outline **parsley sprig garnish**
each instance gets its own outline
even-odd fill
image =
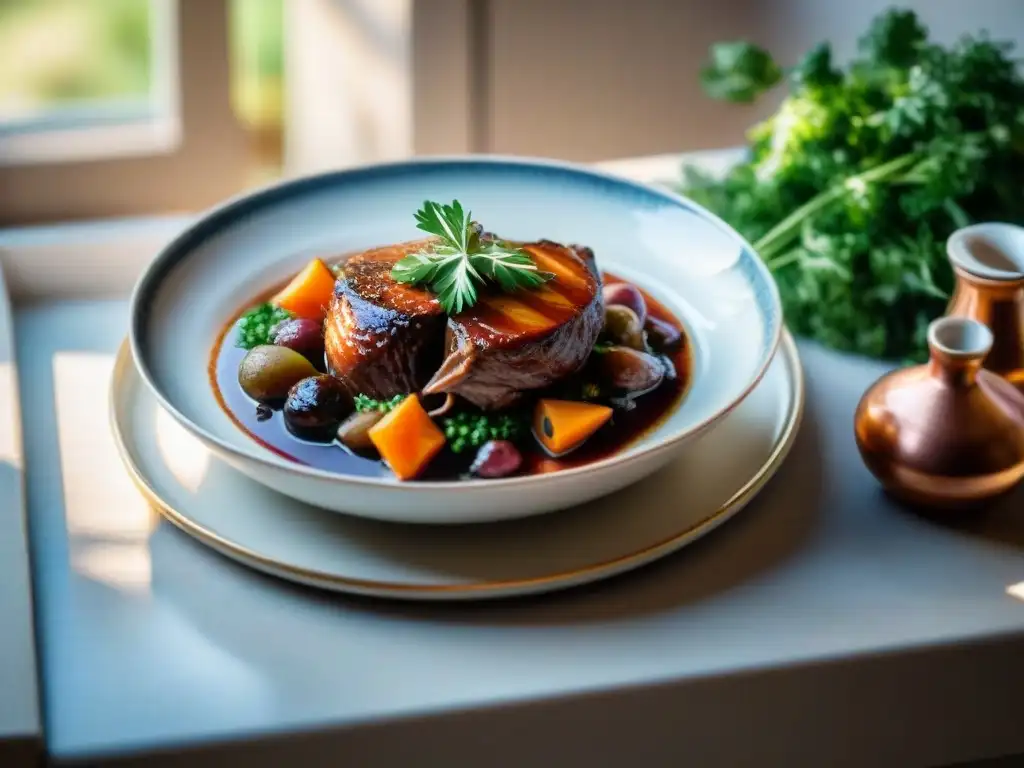
[[[478,287],[489,281],[495,283],[508,292],[536,287],[553,278],[553,274],[539,270],[527,252],[495,239],[482,237],[481,227],[472,221],[470,212],[464,210],[457,199],[449,206],[427,200],[415,216],[418,228],[439,238],[430,248],[407,256],[396,263],[390,274],[398,282],[425,285],[436,294],[441,305],[447,314],[456,314],[474,305],[478,296]]]

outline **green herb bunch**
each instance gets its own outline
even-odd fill
[[[490,440],[507,440],[515,442],[525,434],[526,427],[523,415],[514,412],[490,413],[464,411],[443,419],[442,428],[451,450],[456,454],[461,453],[468,448],[478,448]]]
[[[748,158],[720,179],[684,168],[683,192],[722,216],[751,241],[778,281],[787,323],[793,331],[835,348],[883,358],[921,360],[926,354],[926,325],[944,311],[954,280],[944,252],[944,242],[955,229],[982,219],[1024,223],[1024,83],[1009,44],[967,36],[949,48],[929,42],[926,30],[912,11],[891,10],[876,17],[859,43],[859,53],[845,69],[835,65],[825,43],[811,50],[798,65],[785,73],[767,53],[745,42],[714,45],[711,62],[701,75],[705,89],[712,97],[748,103],[787,77],[790,90],[775,115],[750,129]]]
[[[291,313],[269,303],[263,303],[247,311],[238,321],[236,345],[247,350],[257,346],[271,343],[271,332],[277,324],[292,317]]]

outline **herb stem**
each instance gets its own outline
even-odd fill
[[[853,188],[879,182],[896,175],[916,162],[917,154],[909,153],[849,177],[819,194],[798,208],[777,224],[756,242],[752,245],[771,270],[783,265],[781,260],[773,260],[774,256],[798,237],[804,221],[815,215],[846,194]]]
[[[966,212],[953,198],[948,198],[943,202],[943,206],[949,215],[954,226],[958,229],[966,227],[972,223],[970,217]]]
[[[767,266],[773,271],[780,269],[792,263],[799,261],[801,255],[799,250],[790,250],[781,255],[776,255],[776,257],[766,262]]]

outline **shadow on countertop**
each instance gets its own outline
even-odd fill
[[[261,575],[214,553],[163,523],[150,540],[153,561],[154,589],[199,622],[211,635],[236,634],[244,640],[246,629],[225,625],[225,614],[209,611],[210,606],[244,600],[247,589],[276,590],[294,599],[318,603],[325,610],[356,611],[396,618],[488,625],[574,625],[590,622],[619,622],[709,600],[756,578],[798,552],[815,527],[825,479],[822,475],[819,434],[813,419],[806,417],[784,466],[753,501],[731,521],[675,554],[637,570],[593,584],[537,596],[465,603],[415,603],[338,595]],[[182,560],[179,547],[189,547],[188,561],[199,566],[193,573],[175,575],[174,562]],[[193,590],[201,590],[202,599],[192,599]],[[233,617],[245,616],[247,611],[237,611]],[[224,593],[212,600],[211,592]]]
[[[999,545],[1010,546],[1024,551],[1024,485],[1020,485],[1008,494],[981,509],[958,512],[936,512],[904,506],[900,508],[907,513],[930,524],[957,534],[967,535]]]

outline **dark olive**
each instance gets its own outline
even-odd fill
[[[354,452],[363,453],[371,452],[376,449],[369,436],[369,430],[385,416],[385,412],[377,410],[362,412],[355,412],[350,415],[342,422],[337,431],[337,439],[345,446]]]
[[[603,287],[602,293],[605,307],[614,306],[626,306],[634,312],[642,326],[647,317],[647,308],[645,299],[638,288],[628,283],[613,283]]]
[[[350,399],[339,379],[329,375],[317,375],[303,379],[294,385],[289,392],[284,407],[284,416],[287,427],[297,436],[314,440],[329,440],[333,439],[339,423],[350,406]]]
[[[651,316],[647,318],[645,328],[648,339],[653,347],[660,351],[671,350],[678,345],[682,337],[681,329],[672,324],[655,317]]]
[[[656,357],[663,367],[664,371],[664,378],[670,381],[675,381],[678,377],[678,373],[675,364],[669,356],[665,355],[660,355]]]
[[[240,386],[247,395],[260,402],[279,402],[286,397],[291,387],[300,380],[318,373],[311,363],[300,354],[288,348],[271,345],[259,345],[248,351],[239,366],[238,377]]]
[[[505,440],[491,440],[483,444],[478,451],[470,469],[472,474],[485,478],[498,478],[507,476],[518,470],[522,463],[522,455],[512,442]]]
[[[626,347],[616,346],[609,348],[595,358],[603,382],[610,388],[635,396],[651,391],[661,383],[665,375],[664,365],[652,355]]]
[[[623,305],[605,306],[605,318],[602,336],[614,344],[625,346],[640,351],[644,351],[646,347],[643,325],[633,310]]]
[[[275,345],[289,348],[301,354],[316,365],[322,363],[324,356],[324,342],[321,323],[315,320],[307,318],[292,318],[279,323],[271,330],[271,341]]]

